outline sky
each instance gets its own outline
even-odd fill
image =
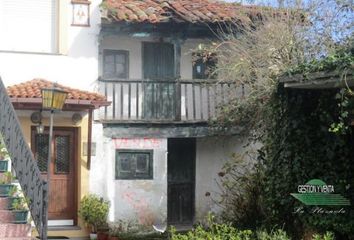
[[[331,24],[331,32],[334,39],[338,41],[345,38],[353,33],[354,30],[353,27],[345,29],[346,26],[352,26],[354,15],[353,11],[339,10],[338,5],[336,5],[335,0],[326,0],[322,1],[314,0],[301,0],[305,7],[316,7],[317,11],[312,10],[312,16],[315,18],[311,18],[313,25],[313,30],[317,32],[322,31],[323,26],[327,26],[327,30],[330,29],[329,27]],[[279,0],[223,0],[229,2],[236,2],[246,4],[259,4],[276,7],[279,6]],[[297,1],[291,0],[283,0],[285,6],[290,3],[293,3]],[[325,22],[326,19],[331,19],[330,16],[335,16],[332,23],[329,21]],[[346,0],[348,1],[342,3],[349,3],[346,5],[350,6],[351,0]]]

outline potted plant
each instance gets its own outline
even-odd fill
[[[84,198],[80,201],[79,214],[80,218],[91,228],[90,239],[92,240],[96,240],[97,238],[97,231],[99,227],[104,225],[106,222],[107,217],[109,209],[109,203],[96,195],[92,194],[87,195],[83,197]]]
[[[18,199],[14,200],[14,202],[12,204],[12,212],[14,216],[14,223],[20,224],[27,223],[28,213],[28,199],[24,197],[19,197]]]
[[[18,200],[20,198],[19,195],[18,187],[16,185],[12,185],[12,186],[8,194],[9,196],[7,198],[8,202],[8,206],[7,209],[10,210],[13,208],[13,204],[15,200]]]
[[[111,227],[109,231],[109,240],[120,240],[119,236],[118,238],[120,231],[121,233],[121,228],[119,227]]]
[[[5,172],[0,180],[0,197],[6,197],[10,196],[9,194],[13,186],[11,183],[13,179],[13,177],[11,173],[9,172]]]
[[[107,223],[104,223],[106,224],[100,226],[98,230],[97,228],[97,240],[110,240],[108,239],[109,235],[109,227]]]
[[[109,240],[113,240],[130,239],[135,239],[143,229],[143,226],[131,221],[118,220],[118,222],[110,223],[109,228]],[[143,238],[138,238],[141,239],[145,239]]]
[[[109,236],[109,240],[121,240],[117,237],[119,236],[111,235]]]
[[[97,240],[108,240],[108,236],[109,236],[107,232],[103,231],[98,231],[97,236]]]
[[[6,172],[8,169],[8,159],[4,158],[3,157],[0,153],[0,172]]]
[[[5,147],[5,145],[0,135],[0,172],[7,172],[8,168],[8,158],[9,156],[7,151]]]

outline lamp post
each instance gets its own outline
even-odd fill
[[[51,146],[53,131],[53,120],[54,112],[61,111],[65,103],[66,98],[68,93],[54,86],[51,88],[41,89],[42,99],[42,109],[50,111],[49,139],[48,155],[47,162],[47,188],[46,205],[45,203],[46,208],[43,208],[43,214],[45,214],[45,219],[42,219],[42,233],[40,233],[42,239],[47,240],[48,218],[49,201],[50,189],[50,167],[52,150]]]

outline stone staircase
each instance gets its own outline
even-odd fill
[[[9,209],[9,198],[7,197],[0,197],[0,239],[3,240],[31,240],[31,232],[32,228],[30,224],[15,224],[14,221],[14,216],[13,212]],[[2,179],[4,173],[0,171],[0,179]]]

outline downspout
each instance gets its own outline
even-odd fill
[[[89,109],[88,122],[88,135],[87,152],[87,169],[90,170],[91,166],[91,158],[92,142],[92,116],[93,110],[91,109]]]

